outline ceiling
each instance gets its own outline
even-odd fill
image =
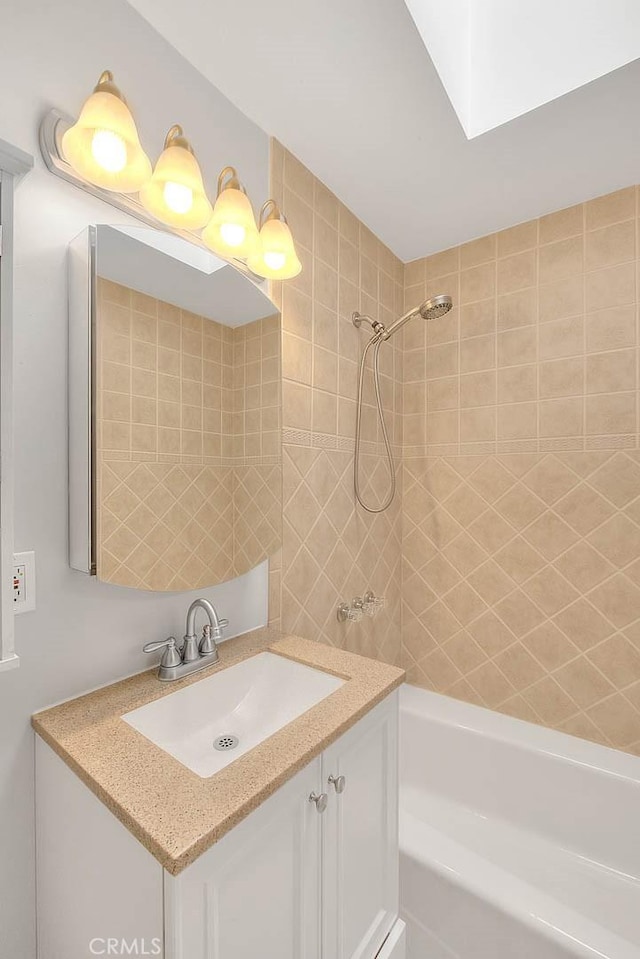
[[[640,57],[640,5],[631,0],[517,0],[405,0],[468,138],[484,133],[602,76]]]
[[[404,0],[323,0],[315,3],[296,0],[238,0],[227,7],[209,0],[130,0],[131,4],[206,77],[260,127],[286,145],[402,259],[408,261],[640,180],[640,124],[638,120],[639,59],[625,66],[468,141]],[[544,68],[547,54],[543,45],[537,53]],[[555,9],[572,0],[555,0]]]

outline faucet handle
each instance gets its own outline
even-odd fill
[[[375,616],[379,610],[385,607],[386,603],[385,598],[376,596],[370,589],[364,595],[363,609],[366,614],[371,617]]]
[[[201,656],[209,656],[213,654],[217,654],[216,636],[213,635],[211,625],[208,623],[203,626],[202,635],[198,648]]]
[[[175,637],[172,636],[163,641],[153,641],[148,643],[143,646],[144,653],[150,653],[160,649],[164,649],[160,664],[161,667],[174,667],[180,665],[182,661],[177,645]]]

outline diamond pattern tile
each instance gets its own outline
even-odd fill
[[[100,278],[99,283],[99,333],[97,347],[98,550],[97,563],[99,578],[121,585],[153,590],[202,589],[245,572],[281,549],[281,471],[279,317],[274,316],[232,329]]]
[[[101,484],[111,492],[104,497],[98,495],[98,521],[101,527],[98,573],[100,579],[117,584],[152,590],[174,590],[209,585],[213,574],[223,580],[234,576],[232,515],[233,503],[233,469],[121,461],[110,461],[102,460]],[[195,577],[192,584],[187,584],[187,575]]]
[[[280,466],[214,467],[113,461],[103,458],[100,481],[107,495],[98,495],[98,520],[101,532],[98,556],[98,577],[105,581],[120,585],[152,590],[175,590],[200,588],[241,575],[278,550],[281,543]]]
[[[307,450],[285,445],[282,467],[287,478],[284,508],[284,539],[287,558],[282,579],[282,629],[390,661],[400,661],[400,637],[397,625],[400,614],[400,525],[399,498],[390,511],[370,519],[357,512],[353,493],[351,455],[333,450]],[[337,605],[365,592],[369,588],[386,598],[386,605],[373,620],[366,618],[360,623],[339,624],[336,617]],[[418,589],[415,598],[408,592],[416,616],[432,603],[434,595],[417,576]]]
[[[607,410],[610,397],[589,396],[582,435],[574,436],[576,404],[562,399],[537,405],[538,376],[535,355],[530,360],[513,351],[535,330],[506,330],[503,349],[497,329],[476,337],[479,350],[493,336],[491,353],[498,363],[495,406],[485,392],[472,416],[483,436],[461,441],[467,411],[449,407],[427,422],[423,403],[454,385],[453,406],[460,397],[459,338],[472,313],[446,317],[446,326],[428,328],[450,331],[445,346],[409,323],[400,349],[384,355],[389,424],[397,447],[399,489],[392,510],[378,516],[365,515],[355,504],[352,490],[354,376],[362,342],[349,324],[350,310],[360,309],[387,321],[428,293],[424,281],[436,259],[404,267],[310,174],[275,142],[272,155],[272,196],[282,199],[286,189],[298,199],[303,274],[273,296],[282,303],[283,328],[302,340],[314,357],[309,373],[283,380],[284,490],[282,566],[272,564],[272,620],[289,631],[402,664],[411,683],[640,754],[640,455],[635,428],[627,435]],[[369,404],[365,410],[366,453],[361,474],[368,495],[381,496],[386,481],[379,434]],[[340,627],[334,605],[371,587],[387,596],[387,608],[376,619]],[[323,370],[315,370],[316,347],[337,353],[338,389],[330,397]],[[475,344],[467,339],[465,361],[469,369],[486,369],[487,351],[474,353]],[[478,296],[486,307],[477,317],[499,315],[492,288]],[[318,236],[335,231],[339,253],[330,256]],[[554,356],[565,357],[571,345],[546,338]],[[459,275],[448,273],[447,286],[459,304]],[[586,356],[584,336],[575,344],[578,362]],[[304,230],[304,223],[322,222],[323,231]],[[545,321],[550,307],[539,298]]]
[[[272,140],[271,195],[278,199],[294,195],[292,222],[304,267],[301,276],[285,285],[273,284],[272,295],[282,305],[283,357],[291,342],[298,355],[312,355],[311,369],[302,370],[296,361],[286,365],[283,380],[283,544],[281,569],[271,573],[277,580],[279,618],[270,613],[270,620],[287,631],[395,663],[401,660],[400,608],[402,471],[400,466],[401,390],[394,390],[394,383],[401,383],[401,343],[398,338],[381,352],[381,368],[388,427],[396,450],[398,491],[391,509],[379,515],[367,514],[356,504],[353,489],[353,450],[356,365],[367,331],[358,332],[351,323],[351,311],[357,308],[388,323],[403,307],[403,274],[402,265],[335,197],[276,142]],[[372,503],[383,499],[389,479],[368,381],[363,416],[363,452],[360,475],[363,495]],[[437,496],[461,481],[444,463],[437,465],[430,505],[421,497],[413,545],[407,548],[424,565],[439,554],[427,516],[437,505]],[[424,655],[436,644],[427,637],[420,617],[436,596],[417,576],[415,595],[407,584],[407,637],[420,637]],[[386,606],[373,618],[365,618],[359,623],[337,623],[337,605],[371,589],[385,598]]]
[[[640,511],[634,509],[640,485],[635,486],[637,463],[631,456],[614,451],[605,453],[539,453],[496,458],[476,457],[476,469],[469,469],[468,456],[458,472],[454,456],[440,461],[405,459],[403,466],[403,493],[408,493],[411,508],[402,512],[403,540],[403,661],[415,684],[634,752],[640,738]],[[459,514],[466,503],[474,504],[471,513]],[[430,478],[437,477],[437,494]],[[421,514],[421,497],[428,506]],[[478,497],[484,506],[478,516]],[[405,635],[404,622],[412,624]]]

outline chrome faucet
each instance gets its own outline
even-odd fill
[[[228,625],[228,620],[219,618],[216,609],[208,600],[200,598],[194,601],[188,609],[185,634],[182,645],[179,649],[174,636],[165,640],[147,643],[143,648],[145,652],[150,653],[159,649],[164,649],[158,672],[158,678],[162,681],[173,681],[205,668],[217,662],[219,657],[217,643],[222,639],[222,629]],[[201,608],[206,612],[209,622],[203,627],[202,636],[199,642],[195,633],[195,622],[197,610]]]
[[[183,648],[183,662],[192,662],[204,655],[213,655],[217,661],[218,656],[217,643],[222,637],[222,628],[228,625],[228,620],[219,618],[215,608],[208,600],[199,598],[192,603],[187,613],[186,630]],[[199,608],[203,609],[207,614],[209,621],[203,629],[202,637],[199,644],[195,633],[195,623],[196,613]]]

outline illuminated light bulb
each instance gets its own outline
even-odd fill
[[[244,242],[247,232],[243,226],[232,223],[225,223],[220,226],[220,234],[222,238],[229,246],[234,248],[238,247]]]
[[[278,271],[284,267],[286,260],[286,253],[271,251],[266,250],[263,255],[265,263],[271,270]]]
[[[167,206],[177,214],[186,214],[191,208],[193,204],[193,193],[192,189],[185,185],[168,181],[164,186],[163,195]]]
[[[252,206],[243,188],[233,167],[225,167],[219,174],[217,196],[211,219],[203,231],[202,238],[206,245],[219,255],[244,260],[254,253],[258,245],[258,231]]]
[[[192,148],[179,125],[174,125],[167,134],[163,151],[156,164],[151,179],[140,191],[140,200],[145,209],[160,221],[174,227],[186,229],[198,229],[204,227],[211,217],[212,207],[206,195],[199,165]]]
[[[127,157],[127,149],[124,140],[117,134],[109,130],[97,130],[92,137],[91,146],[91,152],[97,164],[109,173],[118,173],[126,167]]]
[[[296,252],[291,232],[286,220],[273,200],[269,200],[261,207],[259,244],[256,250],[247,260],[248,267],[257,275],[271,279],[289,279],[298,275],[303,269]]]
[[[76,172],[90,183],[109,191],[127,193],[137,192],[151,177],[151,164],[140,143],[134,120],[123,96],[113,81],[113,75],[108,71],[104,71],[91,96],[85,101],[77,121],[63,134],[60,147],[62,155]]]

